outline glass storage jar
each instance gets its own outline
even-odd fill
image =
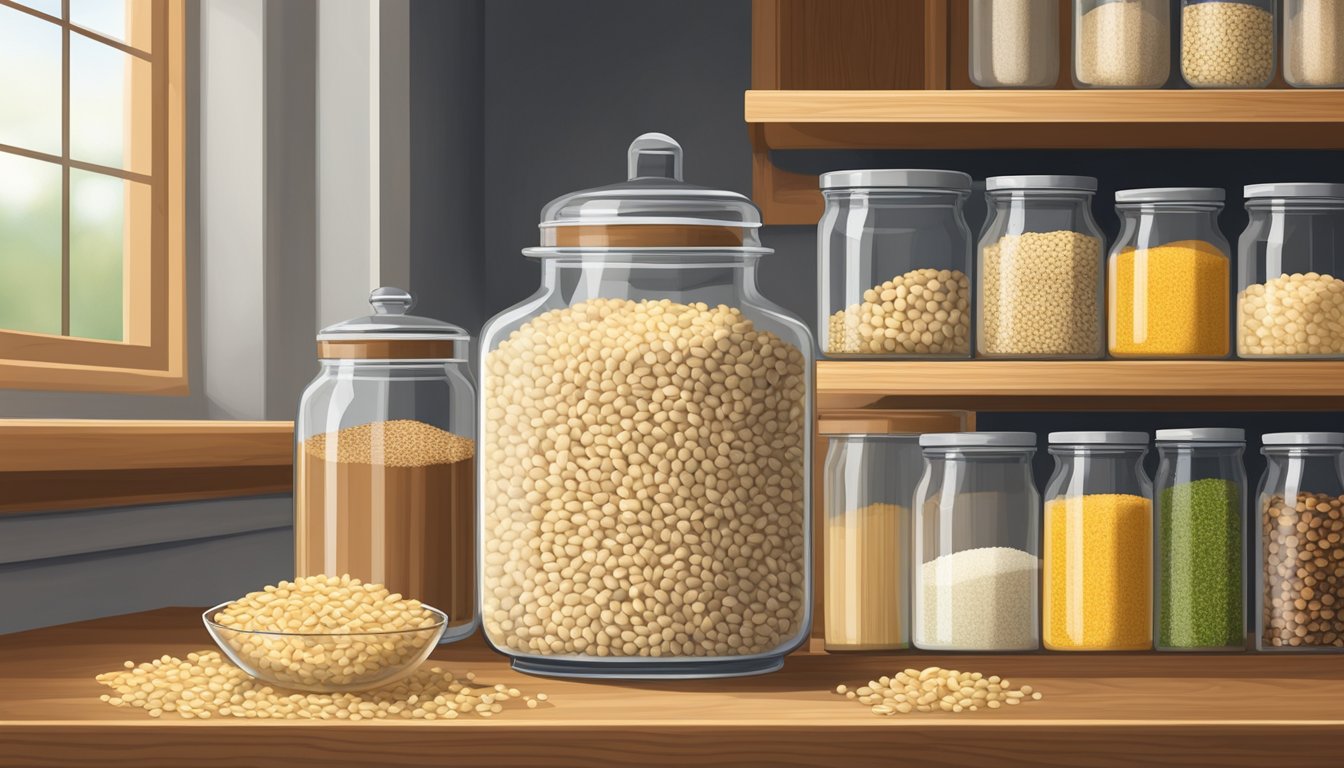
[[[1147,650],[1152,646],[1152,486],[1142,467],[1148,439],[1145,432],[1051,432],[1049,452],[1055,457],[1055,468],[1046,488],[1044,516],[1044,595],[1043,628],[1047,650]]]
[[[1211,188],[1156,188],[1117,191],[1116,208],[1121,220],[1121,232],[1108,258],[1108,345],[1111,356],[1123,358],[1221,358],[1229,354],[1230,257],[1228,244],[1218,228],[1217,218],[1223,206],[1224,190]]]
[[[1154,544],[1155,580],[1155,646],[1157,650],[1243,650],[1246,642],[1245,604],[1246,540],[1246,473],[1243,462],[1246,435],[1239,428],[1158,429],[1155,444],[1160,458],[1155,484],[1157,530]]]
[[[1344,4],[1338,0],[1285,0],[1283,29],[1284,73],[1286,81],[1295,88],[1344,88]]]
[[[472,634],[476,622],[475,447],[476,398],[466,358],[469,337],[461,328],[433,319],[406,314],[415,302],[404,289],[384,287],[371,292],[372,314],[324,327],[317,336],[320,371],[302,395],[295,431],[295,569],[297,575],[346,575],[385,584],[392,590],[444,611],[449,622],[440,642],[451,642]]]
[[[1025,651],[1039,648],[1039,496],[1033,483],[1031,464],[1037,437],[1027,432],[927,433],[919,439],[927,463],[914,495],[914,645],[920,649],[943,651]]]
[[[890,170],[835,171],[821,175],[821,185],[826,207],[818,228],[820,331],[826,356],[970,358],[971,310],[971,235],[963,214],[963,205],[971,191],[971,177],[954,170]]]
[[[999,176],[986,180],[987,199],[991,210],[980,241],[977,271],[977,354],[984,357],[1097,359],[1103,355],[1103,310],[1102,236],[1089,208],[1097,186],[1095,178],[1076,176]]]
[[[541,674],[600,677],[695,677],[771,672],[807,635],[810,618],[811,335],[803,323],[759,294],[756,269],[761,256],[759,211],[742,195],[683,183],[681,146],[663,134],[644,134],[629,149],[628,181],[559,197],[542,209],[542,246],[523,252],[541,262],[541,288],[534,296],[492,318],[483,332],[481,430],[482,617],[486,638],[521,670]]]
[[[1258,553],[1257,590],[1261,602],[1256,629],[1256,648],[1263,651],[1338,652],[1344,649],[1344,532],[1344,479],[1341,475],[1341,464],[1344,460],[1344,432],[1267,433],[1261,438],[1266,465],[1256,496],[1258,518],[1256,547]]]
[[[1051,88],[1057,83],[1059,71],[1059,5],[1057,0],[971,0],[969,12],[969,76],[976,85],[987,88]]]
[[[1274,79],[1276,61],[1275,0],[1181,0],[1180,60],[1182,77],[1193,88],[1264,88]]]
[[[1300,183],[1254,184],[1244,188],[1249,222],[1239,241],[1239,287],[1237,299],[1237,353],[1242,358],[1344,358],[1344,266],[1344,184]]]
[[[1171,65],[1170,0],[1074,0],[1073,33],[1073,78],[1076,86],[1082,88],[1161,88],[1170,77]]]

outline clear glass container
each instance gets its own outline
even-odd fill
[[[1180,60],[1182,77],[1193,88],[1263,88],[1273,80],[1276,66],[1276,3],[1272,0],[1181,0]]]
[[[1108,258],[1108,345],[1111,356],[1122,358],[1226,358],[1230,350],[1229,314],[1231,292],[1229,246],[1219,229],[1217,220],[1226,192],[1212,188],[1154,188],[1117,191],[1116,208],[1121,220],[1121,232]]]
[[[1031,464],[1036,442],[1035,434],[1022,432],[930,433],[919,438],[927,462],[914,496],[914,645],[920,649],[943,651],[1026,651],[1039,649],[1039,497],[1033,481]]]
[[[1170,0],[1073,0],[1073,78],[1076,88],[1161,88],[1169,80],[1171,68]]]
[[[769,672],[806,638],[810,619],[810,519],[812,338],[804,323],[760,294],[756,266],[771,251],[759,245],[760,214],[745,196],[682,183],[682,147],[664,134],[645,134],[630,145],[627,182],[562,196],[542,209],[542,246],[524,251],[541,263],[541,287],[532,297],[492,318],[482,333],[481,426],[482,621],[487,640],[526,673],[592,677],[706,677]]]
[[[830,357],[924,357],[969,358],[971,345],[971,235],[962,211],[971,189],[971,176],[953,170],[864,170],[823,173],[821,185],[826,207],[818,228],[821,349]]]
[[[466,359],[469,337],[460,327],[406,313],[415,302],[405,290],[384,287],[371,292],[373,314],[324,327],[317,337],[321,370],[302,395],[295,430],[295,575],[350,575],[432,605],[447,615],[447,626],[439,642],[451,642],[472,634],[476,623],[475,444],[476,395]]]
[[[972,82],[984,88],[1050,88],[1055,86],[1059,73],[1059,5],[1057,0],[971,0],[969,12],[969,72]]]
[[[1146,650],[1152,647],[1152,486],[1142,467],[1148,439],[1146,432],[1051,432],[1049,452],[1055,457],[1055,468],[1046,488],[1044,514],[1044,590],[1043,628],[1045,648],[1060,651]]]
[[[1237,354],[1243,358],[1344,358],[1344,266],[1344,184],[1300,183],[1253,184],[1244,188],[1249,222],[1239,241],[1239,285],[1237,297]]]
[[[999,176],[985,181],[990,212],[980,241],[977,268],[977,353],[980,357],[1097,359],[1103,356],[1104,278],[1102,268],[1103,238],[1090,210],[1097,184],[1095,178],[1076,176]]]
[[[1344,479],[1341,475],[1341,464],[1344,460],[1344,433],[1309,432],[1264,434],[1262,440],[1266,466],[1256,496],[1257,593],[1261,599],[1256,628],[1256,648],[1263,651],[1318,652],[1341,652],[1344,648],[1344,550]]]
[[[1158,429],[1155,444],[1160,458],[1155,482],[1156,532],[1154,544],[1155,586],[1154,644],[1157,650],[1188,651],[1242,650],[1246,648],[1245,591],[1247,562],[1246,535],[1246,473],[1243,461],[1245,434],[1240,428]]]
[[[1284,75],[1290,85],[1301,88],[1344,88],[1344,4],[1336,0],[1285,0],[1283,29]]]

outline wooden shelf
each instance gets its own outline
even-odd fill
[[[817,363],[816,389],[819,414],[868,407],[918,409],[960,409],[976,411],[1057,411],[1082,410],[1131,411],[1234,411],[1337,410],[1344,408],[1344,361],[1252,361],[1244,360],[1166,361],[1102,360],[1097,361],[991,360],[945,361],[891,361],[825,360]]]
[[[424,722],[332,722],[151,719],[144,712],[101,704],[94,674],[119,668],[124,659],[142,660],[210,647],[196,610],[170,609],[0,637],[0,766],[290,766],[302,763],[327,766],[481,764],[520,766],[887,765],[897,756],[907,765],[967,766],[991,763],[1002,766],[1087,765],[1333,766],[1344,734],[1344,667],[1316,655],[1044,654],[1001,656],[954,656],[914,653],[887,656],[794,654],[778,674],[746,679],[598,684],[531,678],[515,672],[476,639],[440,650],[434,655],[455,672],[476,671],[478,679],[549,693],[549,704],[534,710],[511,710],[490,720],[470,718]],[[1043,700],[994,711],[881,718],[830,692],[839,682],[856,685],[900,669],[929,665],[1000,674],[1043,691]]]

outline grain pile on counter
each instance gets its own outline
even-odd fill
[[[1162,557],[1158,563],[1160,590],[1158,645],[1167,648],[1221,648],[1239,646],[1244,642],[1242,508],[1241,488],[1238,484],[1219,478],[1206,478],[1171,486],[1161,492],[1158,507],[1158,532]]]
[[[1303,274],[1285,274],[1261,284],[1252,284],[1238,294],[1238,354],[1242,357],[1344,355],[1344,279],[1313,273]]]
[[[1170,49],[1168,7],[1166,0],[1140,0],[1136,2],[1102,2],[1083,14],[1077,22],[1080,26],[1076,51],[1076,79],[1087,85],[1105,87],[1157,87],[1165,83],[1170,73]]]
[[[921,566],[920,620],[915,637],[916,644],[923,649],[992,650],[1019,650],[1036,648],[1036,619],[1034,605],[1040,560],[1030,553],[1008,547],[991,547],[965,550],[936,558]]]
[[[978,672],[966,672],[929,667],[922,670],[910,669],[869,681],[867,685],[851,689],[843,684],[836,686],[834,693],[868,706],[875,715],[886,716],[916,712],[973,712],[982,709],[998,709],[1005,705],[1015,705],[1025,700],[1042,700],[1042,694],[1026,684],[1015,690],[1010,681],[995,675],[988,677]]]
[[[1229,339],[1227,298],[1229,286],[1229,259],[1216,247],[1204,241],[1182,241],[1145,249],[1126,248],[1110,257],[1110,276],[1109,351],[1115,356],[1220,357],[1227,355]]]
[[[612,657],[722,656],[756,654],[780,648],[799,635],[807,615],[805,535],[807,410],[805,358],[799,349],[755,325],[736,308],[658,300],[595,299],[538,315],[511,334],[487,355],[483,418],[491,427],[484,444],[483,623],[489,640],[514,652]]]
[[[1261,87],[1274,76],[1274,16],[1270,12],[1250,3],[1229,0],[1225,2],[1202,2],[1185,4],[1182,10],[1181,64],[1183,77],[1190,85],[1198,87]]]
[[[1344,647],[1344,496],[1300,492],[1290,504],[1280,495],[1266,499],[1262,507],[1262,533],[1264,545],[1263,645],[1277,647]]]
[[[827,338],[827,353],[873,354],[968,355],[970,351],[969,278],[959,270],[919,269],[897,276],[864,292],[862,302],[836,312],[830,317]]]
[[[1007,234],[984,248],[983,258],[981,322],[979,352],[989,355],[1004,355],[1086,357],[1101,353],[1100,320],[1100,240],[1087,234],[1064,230],[1041,233]]]

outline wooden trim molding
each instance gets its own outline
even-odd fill
[[[6,490],[0,501],[0,514],[99,508],[139,504],[286,493],[292,492],[293,423],[289,422],[50,420],[0,419],[0,486]]]

